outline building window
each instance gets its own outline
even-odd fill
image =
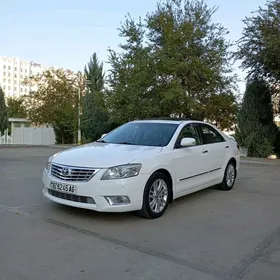
[[[3,76],[7,75],[6,74],[6,72],[3,72]]]
[[[10,90],[10,86],[8,86],[8,90]]]
[[[14,74],[14,77],[17,78],[17,74]]]
[[[25,87],[25,92],[27,92],[27,89]]]
[[[6,69],[6,65],[4,65],[3,68]]]
[[[17,71],[17,67],[14,67],[14,70]]]
[[[10,83],[10,79],[9,78],[8,83]]]
[[[15,93],[17,90],[17,88],[15,86],[14,89]]]
[[[3,86],[4,91],[6,88],[6,86]]]
[[[11,76],[9,72],[8,74],[9,78]]]
[[[11,70],[11,66],[8,66],[8,70]]]
[[[23,92],[23,88],[21,88],[21,92]]]
[[[3,79],[3,83],[7,82],[6,81],[6,79]]]
[[[25,73],[27,73],[27,69],[25,69]]]

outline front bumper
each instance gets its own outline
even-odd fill
[[[50,200],[57,203],[79,208],[87,209],[102,212],[124,212],[140,210],[142,208],[143,194],[146,183],[149,177],[144,175],[139,175],[135,177],[125,179],[107,180],[100,180],[103,174],[102,170],[95,175],[89,182],[68,182],[62,181],[52,176],[44,169],[42,179],[44,186],[42,191],[44,196]],[[54,182],[70,184],[76,186],[76,192],[74,196],[68,195],[58,192],[49,191],[50,182]],[[105,196],[127,196],[131,200],[129,204],[110,205]]]

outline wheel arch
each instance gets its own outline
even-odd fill
[[[231,159],[227,162],[230,163],[232,162],[234,165],[236,169],[237,163],[237,162],[235,158],[233,157],[231,158],[229,158]]]

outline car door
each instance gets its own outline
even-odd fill
[[[209,182],[214,181],[221,177],[224,171],[224,167],[226,163],[227,155],[229,148],[229,146],[227,142],[219,132],[213,127],[207,124],[200,123],[198,125],[203,141],[203,152],[207,154],[207,161],[206,163],[209,175]]]
[[[203,152],[203,142],[200,134],[195,124],[186,124],[182,129],[176,141],[173,151],[173,162],[172,162],[175,173],[176,179],[176,195],[179,195],[191,189],[202,185],[207,182],[207,178],[208,166],[206,165],[208,154]],[[182,138],[188,138],[190,137],[196,139],[196,145],[187,147],[181,147],[180,144]]]

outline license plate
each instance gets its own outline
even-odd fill
[[[50,182],[50,183],[49,187],[54,190],[66,193],[75,194],[76,192],[76,186],[62,183],[54,182]]]

